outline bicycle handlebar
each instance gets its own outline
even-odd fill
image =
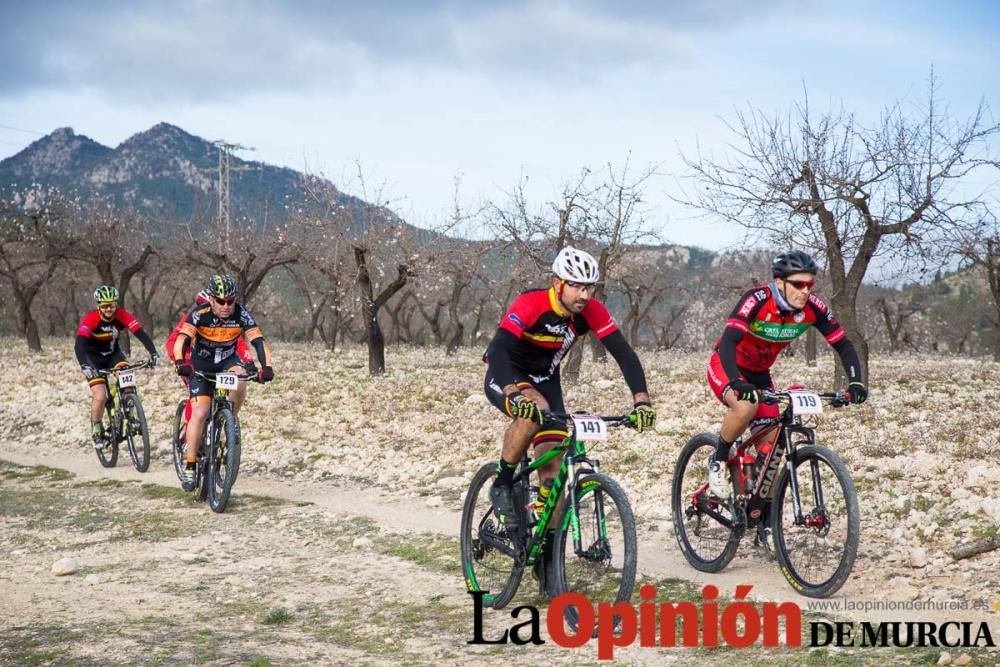
[[[543,410],[541,412],[544,418],[551,418],[557,421],[566,422],[571,421],[574,416],[595,416],[605,422],[608,426],[615,427],[622,427],[635,428],[634,424],[630,419],[630,414],[611,416],[605,416],[591,415],[585,412],[571,413],[566,413]]]
[[[220,373],[213,373],[209,372],[207,373],[196,370],[193,370],[193,375],[200,377],[208,381],[213,382]],[[238,376],[241,380],[257,382],[263,384],[263,381],[259,379],[256,375],[252,376]]]
[[[97,372],[99,376],[106,377],[114,373],[126,372],[127,371],[139,369],[146,367],[151,366],[150,362],[147,360],[124,366],[115,367],[110,369],[99,369]]]
[[[851,401],[851,397],[850,392],[844,391],[838,391],[836,392],[815,392],[821,399],[829,402],[832,407],[841,407],[849,405]],[[789,400],[792,394],[800,390],[758,390],[762,401],[766,404],[775,404],[782,400]]]

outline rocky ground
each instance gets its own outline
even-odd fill
[[[390,349],[386,376],[368,378],[365,350],[353,349],[333,355],[317,346],[275,343],[278,379],[268,386],[253,385],[242,421],[246,441],[240,478],[228,512],[218,516],[179,491],[167,448],[173,410],[182,390],[168,368],[144,376],[139,387],[154,437],[151,471],[140,476],[123,459],[115,470],[101,469],[86,440],[87,393],[67,340],[46,340],[43,355],[26,355],[21,341],[0,340],[0,353],[17,360],[18,378],[0,388],[0,432],[8,446],[0,453],[0,664],[472,664],[493,657],[525,663],[594,661],[595,648],[563,649],[556,646],[472,646],[472,610],[457,564],[457,530],[463,489],[476,468],[496,457],[504,420],[481,396],[483,367],[475,350],[448,359],[441,350]],[[838,618],[853,620],[986,620],[1000,642],[1000,550],[956,562],[946,552],[957,543],[995,533],[1000,522],[999,365],[984,360],[909,358],[874,359],[870,403],[828,414],[818,429],[819,439],[843,455],[862,497],[862,540],[852,577],[835,599],[855,605],[887,600],[910,605],[910,611],[841,612]],[[699,599],[700,584],[709,581],[731,596],[737,584],[753,584],[755,600],[792,600],[807,608],[769,561],[745,543],[737,560],[720,575],[701,575],[686,565],[672,537],[667,493],[678,449],[691,434],[715,430],[722,413],[704,384],[704,354],[642,354],[659,413],[656,434],[616,432],[600,452],[604,470],[624,484],[640,522],[640,575],[657,586],[661,600]],[[619,662],[651,665],[669,662],[801,664],[933,664],[941,660],[996,665],[997,653],[932,649],[860,650],[656,649],[633,647],[616,651]],[[627,394],[615,368],[587,363],[580,383],[567,389],[568,406],[607,414],[628,409]],[[775,380],[828,388],[833,360],[826,357],[817,369],[783,358]],[[513,622],[507,612],[486,612],[486,635],[495,637]],[[512,606],[546,604],[526,582]],[[51,567],[62,558],[76,560],[75,573],[55,577]],[[928,609],[932,602],[965,609]]]

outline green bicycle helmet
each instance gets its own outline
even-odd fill
[[[210,279],[209,284],[205,291],[211,297],[222,299],[234,299],[238,296],[239,292],[238,284],[232,276],[225,274],[216,274]]]
[[[99,304],[113,303],[117,304],[120,295],[118,290],[116,287],[109,285],[102,285],[94,290],[94,299]]]

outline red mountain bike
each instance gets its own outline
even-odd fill
[[[771,555],[769,538],[773,537],[774,549],[781,571],[795,590],[808,597],[830,597],[845,583],[853,567],[859,542],[860,523],[859,506],[854,485],[843,461],[833,450],[816,444],[813,426],[825,403],[837,408],[848,404],[851,396],[845,392],[818,393],[796,386],[786,391],[760,391],[762,401],[785,405],[777,418],[753,430],[746,440],[734,442],[735,453],[727,461],[734,493],[727,499],[711,494],[707,480],[707,459],[715,451],[717,435],[704,433],[694,436],[681,451],[674,472],[671,497],[675,533],[680,549],[691,566],[703,572],[719,572],[734,559],[740,542],[748,528],[756,531],[755,541]]]

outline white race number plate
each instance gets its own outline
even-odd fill
[[[805,391],[795,391],[790,393],[793,414],[801,415],[823,414],[823,405],[819,395],[813,392]]]
[[[118,384],[120,388],[135,387],[136,385],[136,377],[134,371],[118,373]]]
[[[238,375],[234,373],[224,373],[216,375],[216,387],[222,389],[236,389],[238,385]]]
[[[573,416],[575,436],[577,440],[586,441],[603,441],[607,440],[607,427],[604,421],[600,417],[589,415]]]

